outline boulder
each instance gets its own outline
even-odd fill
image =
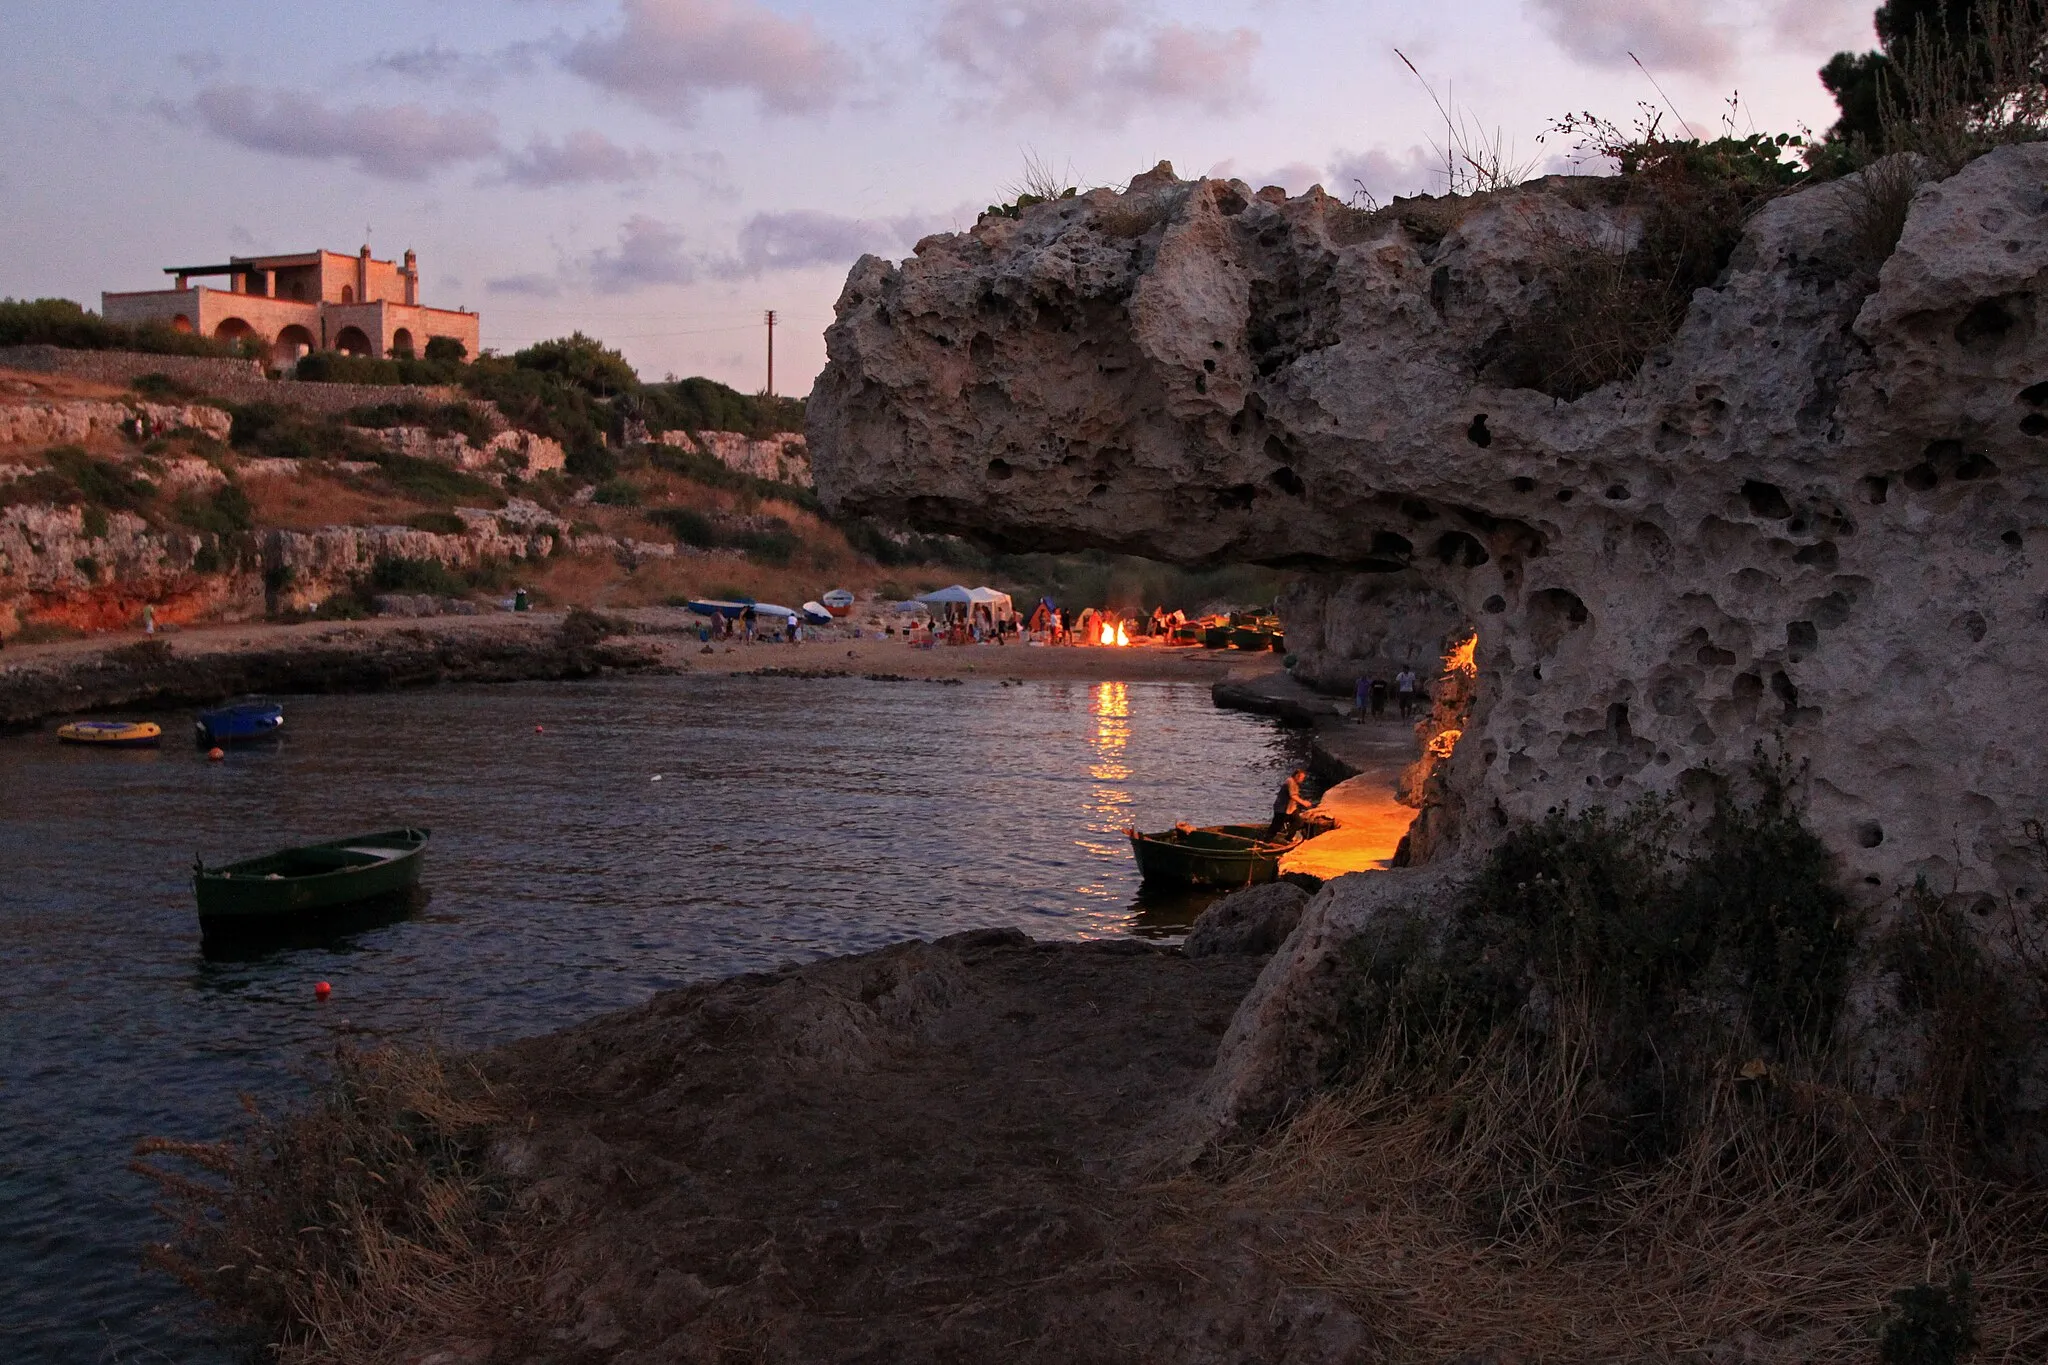
[[[1295,928],[1310,897],[1300,885],[1283,881],[1245,888],[1225,896],[1202,912],[1191,928],[1182,950],[1190,957],[1224,954],[1262,955],[1274,952]]]

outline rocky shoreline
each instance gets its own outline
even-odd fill
[[[769,643],[707,647],[695,637],[696,618],[678,609],[645,608],[613,612],[526,613],[227,626],[14,648],[0,652],[0,731],[30,729],[55,717],[115,709],[201,705],[244,694],[371,691],[459,682],[491,683],[589,678],[610,671],[661,671],[884,680],[1184,681],[1204,685],[1245,665],[1242,659],[1202,650],[992,647],[916,649],[899,637],[819,638],[798,647]]]
[[[584,678],[609,670],[655,668],[664,662],[659,650],[645,641],[621,639],[609,621],[588,612],[559,617],[410,624],[396,629],[330,623],[317,630],[263,630],[228,642],[212,636],[159,635],[107,648],[40,651],[21,662],[0,658],[0,731],[34,727],[55,716],[120,708],[204,705],[232,696],[261,692],[302,693],[371,691],[454,682],[492,682]]]

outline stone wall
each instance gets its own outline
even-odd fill
[[[338,414],[359,406],[413,402],[436,404],[467,400],[461,389],[449,386],[391,386],[270,380],[256,361],[112,351],[75,350],[50,346],[0,347],[0,368],[71,376],[92,381],[125,386],[143,374],[160,373],[209,396],[236,403],[273,402],[320,414]]]

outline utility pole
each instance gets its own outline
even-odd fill
[[[767,376],[766,395],[771,398],[774,396],[774,357],[773,336],[776,319],[776,311],[771,309],[764,312],[767,330]]]

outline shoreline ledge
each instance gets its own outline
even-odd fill
[[[421,1201],[474,1212],[442,1223],[378,1264],[351,1264],[312,1319],[247,1325],[409,1361],[710,1361],[732,1351],[771,1361],[1133,1360],[1334,1362],[1353,1359],[1369,1340],[1364,1324],[1326,1292],[1286,1284],[1273,1269],[1256,1220],[1230,1226],[1190,1213],[1160,1155],[1180,1148],[1194,1097],[1264,959],[1230,954],[1196,957],[1130,940],[1037,943],[1016,929],[987,929],[688,987],[551,1034],[427,1065],[391,1052],[341,1058],[325,1104],[258,1134],[239,1170],[227,1238],[316,1217],[315,1204],[362,1209],[385,1191],[358,1184],[378,1126],[409,1125],[407,1146],[469,1172],[461,1189],[388,1166],[378,1178],[410,1192],[379,1225],[349,1228],[351,1245],[391,1247]],[[260,1243],[219,1259],[188,1242],[187,1280],[222,1308],[258,1301],[237,1261],[276,1265],[299,1251]]]
[[[901,680],[1184,681],[1204,686],[1248,666],[1245,656],[1189,649],[995,646],[913,648],[900,638],[818,639],[801,644],[701,645],[694,633],[695,618],[677,608],[630,609],[206,626],[9,648],[0,652],[0,733],[34,728],[55,717],[119,709],[203,705],[241,694],[368,692],[449,682],[501,682],[580,679],[611,672],[659,672]]]

